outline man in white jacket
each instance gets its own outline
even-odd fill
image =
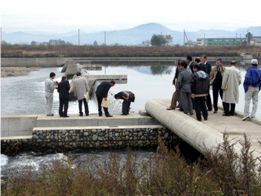
[[[50,77],[45,80],[45,90],[46,106],[47,116],[54,116],[53,112],[52,114],[53,100],[53,94],[55,87],[55,82],[53,80],[55,77],[55,73],[53,72],[51,72],[49,76]]]
[[[224,112],[223,116],[233,116],[235,113],[235,107],[239,100],[239,86],[241,83],[241,77],[240,72],[236,67],[236,61],[231,61],[231,66],[229,67],[225,70],[222,82],[223,95],[222,100],[223,100]]]
[[[88,107],[87,96],[89,89],[88,83],[86,78],[82,76],[80,72],[78,72],[76,78],[72,80],[72,84],[71,87],[70,92],[74,91],[78,100],[79,110],[79,116],[83,116],[82,107],[82,102],[84,103],[85,113],[86,116],[89,116],[89,111]]]

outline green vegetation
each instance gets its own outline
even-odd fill
[[[150,42],[152,46],[162,46],[170,44],[172,41],[172,36],[170,35],[155,35],[155,33],[152,37]]]
[[[86,195],[189,195],[197,195],[201,196],[208,195],[226,196],[247,195],[251,195],[256,196],[261,195],[261,166],[256,166],[250,150],[250,144],[246,137],[242,147],[241,155],[237,155],[233,150],[233,145],[228,140],[225,134],[224,142],[214,154],[207,152],[206,157],[208,161],[201,161],[200,164],[192,163],[188,163],[182,158],[178,152],[169,151],[165,146],[160,145],[156,154],[148,161],[144,163],[137,163],[135,154],[129,153],[125,161],[120,163],[115,154],[112,154],[109,161],[103,164],[87,163],[82,163],[76,167],[72,162],[58,162],[49,167],[44,168],[40,174],[36,176],[29,172],[19,177],[9,178],[6,183],[2,185],[2,195]]]

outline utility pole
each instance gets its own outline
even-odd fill
[[[104,31],[104,44],[106,47],[106,31]]]
[[[80,29],[78,29],[78,46],[80,46]]]
[[[204,37],[203,46],[206,46],[206,39],[205,34],[204,32]]]

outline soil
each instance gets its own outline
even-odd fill
[[[31,71],[34,71],[39,69],[40,68],[30,67],[31,68],[25,67],[1,67],[1,77],[19,76],[26,75]]]

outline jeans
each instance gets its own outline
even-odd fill
[[[253,104],[252,108],[251,117],[255,117],[256,112],[258,107],[258,98],[259,88],[257,87],[255,88],[251,86],[248,89],[248,90],[245,95],[245,101],[244,112],[244,116],[249,116],[250,101],[252,100],[252,104]]]

